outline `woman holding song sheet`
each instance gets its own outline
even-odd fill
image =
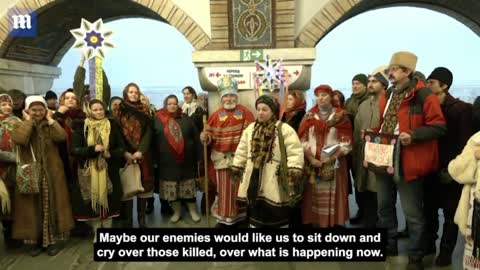
[[[333,100],[333,89],[327,85],[319,85],[315,90],[317,104],[307,113],[299,128],[299,137],[303,144],[305,153],[307,178],[303,195],[303,223],[320,227],[333,227],[337,225],[343,226],[349,217],[348,204],[348,174],[345,156],[351,150],[352,126],[345,113]]]

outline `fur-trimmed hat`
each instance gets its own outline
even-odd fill
[[[389,68],[393,66],[401,66],[409,69],[413,71],[415,71],[417,62],[417,56],[414,54],[410,52],[406,51],[401,51],[393,54],[390,61],[389,66]]]

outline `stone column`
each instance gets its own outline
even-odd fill
[[[46,91],[50,90],[53,84],[53,80],[57,78],[61,75],[61,69],[57,67],[47,66],[48,65],[33,64],[17,61],[5,59],[0,59],[0,87],[6,90],[14,89],[18,89],[29,95],[37,94],[40,95],[44,95]]]
[[[286,49],[263,49],[241,50],[230,50],[194,51],[191,58],[198,69],[200,82],[203,91],[208,91],[209,114],[221,107],[219,96],[217,89],[217,81],[225,74],[229,74],[236,78],[239,84],[240,103],[255,112],[254,74],[256,70],[256,64],[252,59],[258,59],[259,63],[264,64],[266,55],[268,55],[272,61],[282,60],[284,68],[288,70],[290,76],[289,90],[307,90],[310,88],[311,72],[311,67],[316,57],[316,48],[290,48]]]

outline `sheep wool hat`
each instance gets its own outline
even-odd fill
[[[407,68],[413,71],[415,71],[416,66],[417,62],[417,56],[414,54],[410,52],[406,51],[401,51],[393,54],[390,61],[389,66],[389,68],[393,66],[402,66]]]

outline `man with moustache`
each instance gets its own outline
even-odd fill
[[[367,170],[363,165],[363,153],[362,149],[363,145],[362,130],[372,129],[378,127],[380,115],[378,106],[381,95],[384,95],[388,85],[388,81],[386,73],[387,66],[383,65],[378,67],[372,72],[368,78],[368,89],[369,99],[360,104],[358,111],[354,121],[354,138],[352,156],[356,174],[354,181],[360,205],[363,207],[363,218],[361,221],[362,225],[368,228],[375,228],[377,220],[376,181],[375,173]]]
[[[222,79],[218,81],[218,89],[223,107],[212,114],[209,118],[207,124],[206,131],[201,133],[200,138],[202,142],[210,145],[211,149],[211,153],[210,157],[215,171],[213,177],[209,177],[217,186],[218,205],[216,213],[217,223],[217,227],[235,226],[246,218],[246,209],[240,209],[237,205],[237,194],[240,182],[231,179],[231,168],[235,152],[240,140],[243,131],[251,123],[255,121],[253,114],[245,107],[238,103],[237,81],[229,75],[225,75]]]
[[[380,226],[387,229],[388,238],[386,252],[388,256],[394,256],[398,254],[397,243],[397,222],[395,204],[398,189],[402,206],[409,228],[409,240],[408,255],[409,259],[407,269],[423,269],[425,226],[425,219],[423,209],[423,190],[424,184],[422,179],[438,169],[438,139],[446,134],[446,125],[438,99],[424,83],[414,78],[413,73],[416,67],[417,56],[410,52],[401,51],[393,54],[389,66],[389,79],[393,86],[387,90],[386,94],[380,97],[379,107],[380,115],[379,127],[376,131],[384,134],[397,135],[401,145],[400,157],[394,175],[384,174],[377,174],[376,180],[379,221]]]
[[[439,228],[438,209],[442,207],[444,215],[444,222],[439,254],[435,262],[437,266],[446,266],[451,264],[451,257],[457,241],[458,227],[454,222],[454,217],[461,194],[462,190],[462,186],[452,179],[448,172],[448,164],[460,154],[465,146],[470,137],[475,133],[470,119],[472,119],[472,105],[452,96],[449,91],[453,81],[453,76],[450,70],[444,67],[436,67],[427,78],[427,85],[437,97],[439,100],[443,114],[446,120],[447,130],[447,134],[439,139],[438,149],[439,153],[440,170],[425,179],[425,200],[424,204],[425,208],[426,226],[426,253],[436,253],[436,247],[435,242],[438,237],[437,232]]]

